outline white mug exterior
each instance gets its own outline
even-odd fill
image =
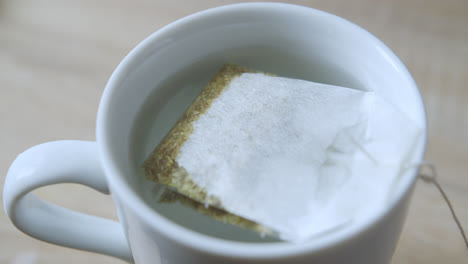
[[[100,167],[97,146],[96,142],[76,141],[56,141],[38,145],[29,149],[18,156],[9,169],[4,188],[3,202],[5,211],[17,228],[32,236],[48,242],[74,248],[112,255],[125,260],[131,260],[131,254],[123,232],[118,222],[113,221],[76,212],[51,204],[40,199],[30,192],[43,186],[60,183],[78,183],[92,188],[104,194],[109,194],[106,179]]]
[[[375,91],[397,106],[425,131],[425,116],[423,104],[415,83],[403,64],[386,46],[366,31],[343,19],[318,10],[294,5],[275,3],[249,3],[219,7],[191,15],[175,22],[154,33],[131,51],[114,71],[102,96],[97,119],[97,140],[99,159],[89,143],[71,141],[46,143],[36,152],[29,150],[17,157],[8,172],[4,194],[4,206],[8,216],[17,227],[26,233],[49,242],[111,255],[138,263],[356,263],[364,264],[389,263],[403,225],[416,175],[416,169],[408,170],[404,175],[388,207],[367,218],[356,222],[350,227],[304,243],[247,243],[225,240],[204,235],[173,223],[146,204],[133,186],[136,164],[130,153],[132,128],[135,119],[145,100],[169,76],[196,62],[215,54],[216,58],[210,62],[214,70],[224,61],[234,61],[250,67],[268,70],[271,61],[255,54],[236,58],[230,51],[252,47],[270,47],[280,51],[291,52],[306,61],[324,62],[349,72],[362,86],[356,88]],[[114,222],[80,214],[77,221],[71,220],[68,226],[55,217],[47,204],[41,212],[39,205],[25,202],[29,192],[38,187],[61,182],[78,182],[105,192],[109,189],[115,203],[122,229]],[[80,154],[78,158],[57,170],[49,169],[47,164],[61,160],[59,152]],[[425,134],[414,154],[412,162],[420,162],[423,156],[425,145]],[[274,66],[285,71],[301,65],[295,61],[285,61]],[[38,216],[50,225],[35,225],[31,219]],[[66,211],[59,215],[70,218],[78,213]],[[46,162],[35,162],[48,153],[52,153]],[[72,224],[84,233],[68,232]],[[85,165],[85,159],[96,169],[82,169]],[[65,233],[53,232],[54,226],[59,226]],[[103,183],[101,175],[105,175],[108,184]]]

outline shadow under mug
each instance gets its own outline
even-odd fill
[[[297,78],[376,92],[398,107],[425,131],[426,125],[423,103],[415,83],[403,64],[385,45],[365,30],[339,17],[312,8],[280,3],[248,3],[224,6],[203,11],[178,20],[159,30],[140,43],[126,56],[113,73],[104,91],[99,107],[97,121],[97,142],[69,141],[50,142],[33,147],[18,156],[9,169],[4,188],[4,207],[13,224],[26,234],[48,242],[79,249],[97,252],[140,263],[358,263],[362,264],[389,263],[404,222],[416,175],[416,169],[405,172],[387,207],[355,222],[347,228],[300,243],[275,242],[251,243],[218,238],[197,232],[175,223],[150,206],[142,195],[140,175],[140,164],[145,155],[153,148],[211,76],[227,61],[286,77]],[[104,193],[112,193],[120,223],[68,210],[42,201],[29,192],[39,187],[64,182],[83,184]],[[424,153],[426,134],[412,156],[412,162],[420,162]]]

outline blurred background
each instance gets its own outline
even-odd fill
[[[212,7],[237,2],[208,0],[192,1],[155,1],[145,0],[131,1],[111,0],[93,1],[89,0],[75,1],[51,0],[26,1],[22,0],[0,1],[0,186],[3,190],[4,178],[9,166],[17,155],[31,146],[48,141],[64,139],[95,140],[95,118],[100,96],[111,73],[126,54],[143,39],[166,24],[191,13]],[[283,1],[317,8],[345,18],[363,27],[386,43],[408,67],[420,89],[426,106],[428,119],[428,141],[426,159],[435,163],[439,172],[439,180],[449,196],[462,224],[468,228],[468,0],[354,0],[332,0],[326,1],[312,0],[308,1]],[[394,264],[412,264],[467,263],[468,251],[465,247],[446,205],[434,186],[418,181],[405,227],[393,259]],[[14,228],[2,210],[0,214],[0,263],[24,264],[43,263],[123,263],[113,258],[51,245],[29,237]],[[64,184],[41,189],[36,192],[40,197],[66,207],[101,216],[116,218],[111,198],[84,187]]]

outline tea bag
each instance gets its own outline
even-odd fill
[[[223,221],[250,228],[260,232],[277,234],[281,239],[292,241],[303,241],[350,223],[355,219],[384,206],[390,187],[401,173],[401,167],[410,157],[416,143],[421,138],[421,129],[396,108],[374,93],[254,72],[235,65],[226,65],[214,77],[162,141],[149,156],[143,165],[148,179],[170,186],[173,191],[209,208],[203,212],[210,215],[210,207],[226,213]]]

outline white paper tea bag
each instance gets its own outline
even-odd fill
[[[299,80],[241,71],[229,80],[224,79],[225,85],[213,96],[207,96],[210,85],[202,91],[207,99],[202,108],[199,97],[170,133],[172,138],[163,141],[144,164],[149,178],[173,187],[179,192],[208,206],[213,206],[254,222],[274,231],[282,240],[303,241],[313,236],[345,224],[368,212],[384,206],[390,188],[400,173],[402,164],[408,159],[421,133],[420,129],[400,111],[374,93]],[[170,169],[165,168],[168,161],[171,165]],[[221,80],[215,78],[211,84]]]

